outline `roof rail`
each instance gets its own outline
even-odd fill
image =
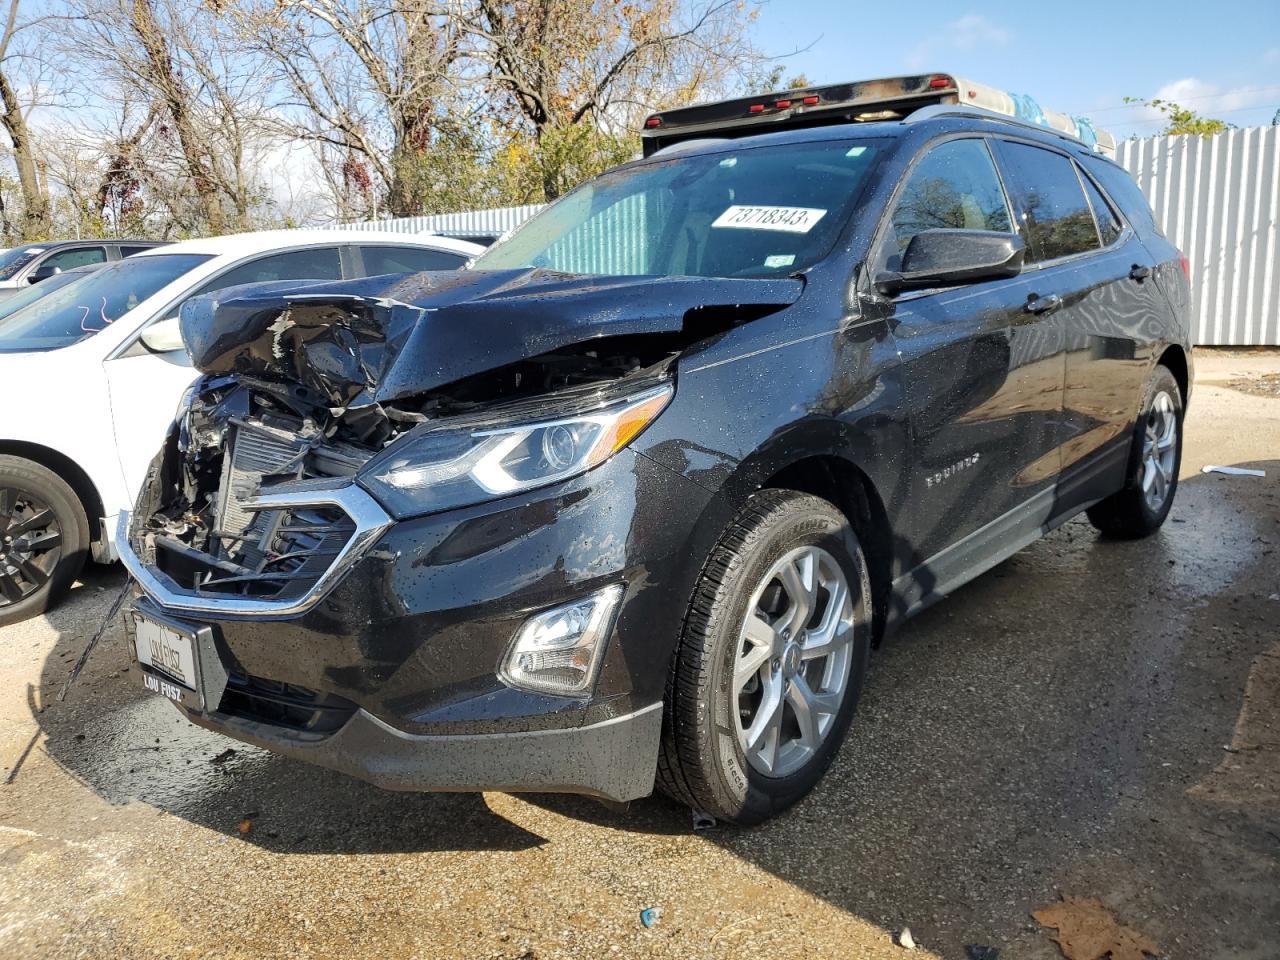
[[[960,78],[954,78],[957,99],[951,105],[969,107],[1011,118],[1036,127],[1053,129],[1069,138],[1082,142],[1091,149],[1112,158],[1116,156],[1116,139],[1110,132],[1093,126],[1089,120],[1042,108],[1036,100],[1028,95],[1010,93],[1000,89]]]
[[[1004,123],[1031,128],[1042,133],[1050,133],[1079,145],[1085,145],[1111,159],[1115,157],[1115,138],[1107,131],[1094,129],[1097,140],[1092,146],[1081,137],[1044,124],[1036,123],[1021,117],[1001,114],[986,109],[965,104],[938,104],[922,107],[903,119],[902,123],[915,123],[937,118],[964,117]]]

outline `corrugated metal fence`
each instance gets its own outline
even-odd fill
[[[461,238],[499,236],[518,225],[541,209],[543,205],[527,205],[443,214],[371,221],[338,225],[340,229],[375,231],[390,231],[404,233],[430,233],[445,234]]]
[[[1275,262],[1280,253],[1280,127],[1236,129],[1207,139],[1196,137],[1158,137],[1122,142],[1118,149],[1118,160],[1134,176],[1148,198],[1166,234],[1190,259],[1193,289],[1193,339],[1200,345],[1280,345],[1280,270]],[[386,229],[404,232],[436,232],[465,237],[500,235],[541,209],[538,204],[350,225],[349,229]],[[609,272],[633,263],[634,250],[587,249],[580,243],[562,252],[561,269]],[[643,209],[622,212],[643,219]],[[614,232],[615,236],[639,236],[629,230]]]
[[[1280,202],[1280,127],[1235,129],[1209,138],[1185,136],[1131,140],[1118,145],[1118,159],[1140,184],[1167,236],[1178,245],[1190,261],[1193,292],[1193,337],[1198,344],[1235,345],[1280,345],[1280,272],[1275,261],[1280,252],[1278,209]]]

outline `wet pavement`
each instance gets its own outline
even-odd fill
[[[1140,543],[1104,543],[1083,520],[1073,521],[917,618],[877,653],[849,741],[819,789],[787,816],[755,830],[693,832],[688,811],[654,798],[620,814],[583,799],[547,796],[394,794],[219,738],[186,723],[168,704],[141,691],[118,629],[109,634],[64,704],[55,695],[123,579],[116,570],[93,571],[63,606],[44,618],[0,630],[0,956],[7,957],[897,957],[892,937],[909,924],[921,956],[966,957],[966,946],[995,946],[1003,958],[1052,958],[1061,953],[1029,912],[1069,895],[1096,898],[1171,958],[1280,957],[1280,482],[1280,400],[1227,385],[1280,369],[1280,355],[1201,353],[1177,504],[1160,535]],[[1201,475],[1204,463],[1263,467],[1266,479]],[[641,926],[640,911],[662,908],[654,927]]]

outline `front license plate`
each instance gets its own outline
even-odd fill
[[[189,703],[197,697],[196,691],[200,690],[194,637],[135,613],[135,647],[139,664],[146,668],[143,672],[144,687],[175,701]]]

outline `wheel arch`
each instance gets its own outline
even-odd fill
[[[100,521],[103,516],[103,503],[96,486],[85,471],[73,460],[56,450],[39,444],[13,440],[0,440],[0,454],[18,457],[37,463],[56,474],[70,486],[84,509],[90,532],[90,543],[99,543],[103,537]]]
[[[874,625],[873,643],[878,645],[884,635],[892,586],[893,534],[884,502],[870,477],[853,462],[835,454],[822,454],[804,457],[777,470],[761,484],[761,489],[788,489],[817,496],[831,503],[844,514],[857,533],[869,568],[868,573],[872,584]]]
[[[1164,366],[1169,369],[1177,381],[1182,395],[1184,411],[1189,402],[1190,382],[1190,367],[1187,354],[1181,345],[1175,343],[1168,346],[1160,355],[1157,364]]]

